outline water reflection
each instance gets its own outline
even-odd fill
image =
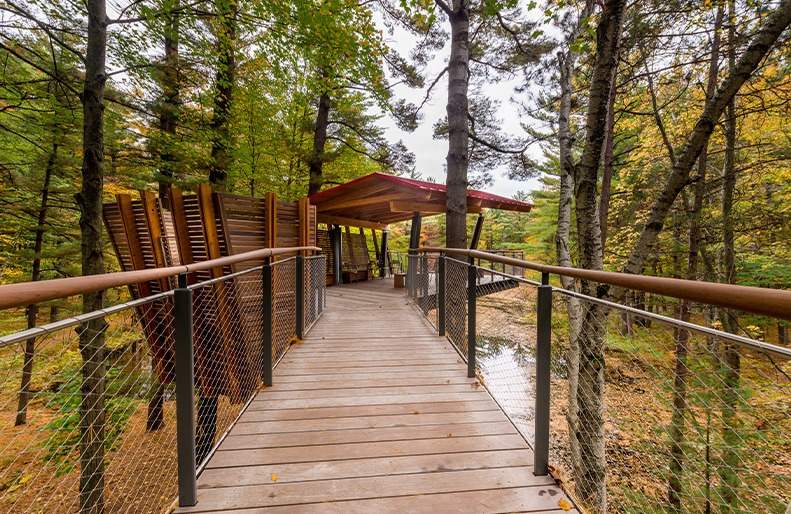
[[[479,336],[477,340],[477,360],[479,371],[488,390],[529,441],[533,441],[534,431],[535,403],[535,369],[536,349],[534,344],[526,344],[503,337]],[[565,361],[556,350],[551,357],[551,369],[553,375],[565,375]]]

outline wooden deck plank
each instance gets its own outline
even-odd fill
[[[478,411],[495,411],[499,409],[492,401],[486,400],[484,401],[472,401],[423,403],[412,402],[397,404],[369,406],[337,407],[331,407],[307,409],[273,410],[256,410],[250,409],[241,417],[240,422],[248,422],[324,418],[363,417],[361,416],[383,416],[397,414],[417,415],[423,413],[452,413]],[[251,406],[258,403],[254,401]]]
[[[232,510],[263,506],[296,505],[307,503],[344,501],[377,498],[384,496],[393,497],[470,491],[497,490],[505,488],[530,487],[535,488],[535,494],[524,498],[532,510],[557,508],[556,497],[560,492],[551,479],[535,477],[530,467],[510,467],[508,468],[482,469],[358,478],[318,481],[300,484],[273,482],[270,477],[270,483],[241,486],[206,488],[201,491],[204,505],[199,501],[195,507],[185,508],[181,512],[206,512],[206,504],[212,504],[223,510]],[[539,490],[556,490],[555,496],[549,494],[539,495]]]
[[[566,511],[558,507],[558,489],[537,489],[530,487],[522,487],[494,490],[476,491],[427,495],[376,498],[363,500],[335,502],[326,502],[289,506],[245,509],[237,511],[246,514],[266,513],[271,514],[298,513],[305,514],[341,513],[346,514],[367,514],[385,512],[391,512],[417,514],[435,514],[449,512],[495,513],[574,514],[580,514],[576,509]],[[550,497],[549,504],[555,503],[552,509],[536,508],[533,496],[542,494]]]
[[[341,417],[267,421],[239,422],[234,430],[233,435],[288,433],[307,431],[324,431],[345,430],[365,428],[384,428],[410,426],[415,427],[427,427],[444,424],[484,423],[506,420],[505,414],[498,410],[486,411],[447,412],[431,414],[386,415]]]
[[[214,454],[199,478],[198,505],[176,512],[426,512],[561,512],[557,501],[565,496],[550,477],[535,477],[532,472],[532,450],[484,388],[466,376],[466,365],[446,339],[433,335],[435,329],[403,298],[403,291],[382,288],[382,282],[372,282],[327,290],[327,310],[304,341],[293,346],[275,369],[273,386],[259,393]],[[380,337],[383,326],[389,331]]]
[[[252,448],[241,450],[225,450],[221,447],[215,454],[208,464],[209,468],[244,466],[291,462],[322,462],[336,460],[361,459],[387,456],[441,454],[475,451],[485,451],[529,448],[520,435],[510,434],[493,437],[482,437],[443,438],[401,441],[389,441],[383,444],[378,442],[366,442],[342,444],[319,445],[312,447],[309,452],[301,447],[291,447],[271,449],[267,448]]]
[[[224,450],[259,449],[285,447],[304,447],[335,444],[367,442],[392,442],[406,440],[411,440],[466,437],[503,434],[514,434],[513,424],[507,421],[458,424],[447,424],[423,426],[417,431],[414,425],[399,427],[377,428],[360,428],[352,430],[321,431],[305,432],[243,435],[231,434],[224,443]]]
[[[240,467],[228,469],[207,469],[202,476],[201,484],[202,488],[252,485],[271,482],[271,474],[277,474],[277,483],[301,482],[323,480],[425,473],[441,471],[459,471],[469,469],[490,469],[506,467],[520,467],[531,455],[529,450],[473,452],[445,455],[440,461],[433,455],[383,457],[360,460],[334,461],[324,462],[319,465],[315,463],[294,463]]]

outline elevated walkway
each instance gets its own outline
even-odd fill
[[[198,503],[194,507],[177,509],[179,513],[232,511],[321,512],[563,512],[558,501],[566,497],[550,477],[533,476],[531,450],[488,393],[476,380],[466,378],[466,365],[445,338],[438,337],[431,326],[388,279],[327,289],[327,310],[303,342],[291,348],[274,372],[274,385],[258,394],[198,478]]]

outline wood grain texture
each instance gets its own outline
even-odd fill
[[[486,391],[475,379],[466,379],[466,367],[457,353],[405,299],[402,290],[393,290],[391,281],[375,281],[327,289],[327,310],[303,342],[294,346],[274,371],[274,386],[260,392],[218,449],[199,478],[198,505],[176,512],[432,512],[561,512],[558,501],[565,496],[550,477],[535,477],[532,472],[532,450]]]

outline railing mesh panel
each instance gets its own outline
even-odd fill
[[[274,326],[273,359],[275,363],[284,355],[288,348],[296,339],[296,293],[295,289],[296,263],[295,257],[273,263],[273,301],[274,309],[273,322]]]
[[[467,318],[468,307],[467,303],[468,299],[467,285],[468,263],[447,258],[445,267],[446,283],[446,301],[445,305],[446,321],[446,335],[451,342],[465,359],[468,353]]]
[[[437,257],[432,255],[409,255],[408,292],[409,296],[435,328],[437,325],[437,272],[438,264]]]
[[[550,414],[550,468],[590,512],[602,512],[600,498],[606,497],[607,512],[785,513],[791,498],[791,361],[736,345],[731,337],[717,330],[730,315],[708,307],[692,306],[690,321],[708,329],[688,330],[674,320],[555,289],[553,295]],[[534,443],[535,425],[537,283],[525,280],[521,272],[511,275],[484,261],[476,270],[476,336],[478,376],[529,442]],[[446,335],[462,354],[467,355],[467,263],[447,258],[446,265]],[[749,325],[751,317],[741,316],[734,324],[745,336],[759,329]],[[678,302],[664,300],[663,307],[670,317],[679,306]],[[595,488],[597,475],[606,478],[606,491]],[[409,295],[419,299],[420,277]],[[410,268],[420,269],[419,261],[410,259]],[[569,319],[568,306],[580,314]]]
[[[84,367],[76,327],[59,329],[25,342],[0,349],[0,443],[0,509],[4,512],[76,512],[79,508],[79,447],[84,440],[79,426]],[[176,494],[176,427],[172,385],[159,385],[156,371],[152,369],[152,356],[138,319],[149,319],[148,328],[152,334],[168,333],[172,304],[169,300],[151,303],[105,317],[106,328],[103,356],[97,360],[106,371],[104,509],[108,512],[159,512],[171,503]],[[26,348],[30,362],[29,395],[23,424],[16,425]],[[162,399],[162,411],[157,410],[157,397]]]
[[[177,329],[172,292],[151,300],[119,305],[103,317],[106,328],[98,359],[92,359],[97,377],[104,376],[104,478],[95,485],[106,512],[164,512],[177,497],[176,408],[174,357],[174,336]],[[76,512],[80,506],[80,446],[87,431],[80,427],[80,408],[86,389],[83,381],[84,365],[77,333],[77,320],[66,320],[37,329],[34,338],[11,343],[14,334],[0,341],[0,504],[1,512]],[[204,462],[262,384],[264,331],[263,271],[260,266],[225,278],[192,285],[196,432],[195,443],[198,466]],[[273,343],[273,362],[277,362],[296,338],[296,263],[294,258],[276,262],[272,267]],[[324,310],[325,257],[306,259],[306,318],[311,326]],[[20,391],[29,391],[24,409],[20,407]]]
[[[535,286],[498,273],[493,274],[478,267],[477,272],[478,278],[476,316],[476,342],[478,375],[491,394],[531,444],[534,437],[536,337],[535,323],[536,305],[536,290]]]
[[[323,254],[318,256],[313,256],[305,258],[305,306],[304,310],[305,320],[305,330],[308,331],[312,327],[322,314],[326,305],[326,297],[325,293],[326,289],[326,258]]]
[[[613,512],[764,512],[783,513],[791,501],[791,362],[736,346],[724,336],[704,335],[630,311],[605,308],[586,299],[575,299],[583,321],[575,342],[581,349],[578,381],[575,385],[568,367],[575,359],[574,340],[569,332],[565,309],[555,314],[562,316],[554,341],[566,366],[559,365],[552,387],[552,452],[550,460],[574,487],[582,502],[592,504],[591,495],[598,494],[579,474],[586,469],[596,471],[598,466],[573,466],[574,459],[585,461],[588,452],[605,451],[608,507]],[[578,399],[589,399],[590,406],[580,403],[576,419],[570,413],[568,398],[576,386]],[[711,324],[710,312],[699,308],[692,320]],[[578,433],[577,442],[569,439],[569,433]],[[603,402],[594,401],[601,389]],[[605,368],[595,363],[603,356]]]

